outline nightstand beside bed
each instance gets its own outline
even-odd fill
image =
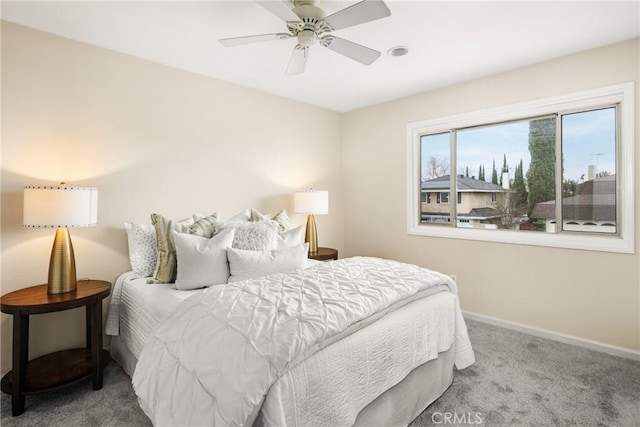
[[[12,415],[17,416],[24,412],[26,395],[49,391],[64,387],[91,376],[94,390],[102,389],[104,366],[109,362],[109,353],[102,348],[102,300],[108,296],[111,290],[111,283],[97,280],[77,281],[77,291],[57,294],[47,294],[47,284],[34,286],[18,290],[0,297],[1,312],[13,315],[13,337],[12,370],[3,377],[0,386],[2,391],[12,395]],[[70,349],[55,352],[28,361],[29,323],[30,315],[66,310],[86,306],[86,347]]]
[[[321,261],[338,260],[338,253],[337,249],[324,247],[319,247],[316,254],[308,254],[308,258]]]

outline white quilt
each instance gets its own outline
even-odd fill
[[[431,288],[444,284],[456,295],[455,283],[447,276],[411,265],[373,258],[351,258],[317,266],[307,270],[213,287],[188,299],[161,322],[141,354],[133,379],[133,384],[143,409],[156,425],[247,425],[253,422],[268,391],[275,382],[298,364],[322,349],[388,313],[430,293]],[[473,363],[474,357],[458,304],[455,298],[454,346],[456,366],[461,369]]]

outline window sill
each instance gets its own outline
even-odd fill
[[[634,247],[633,240],[625,236],[605,236],[597,234],[562,232],[564,233],[550,233],[530,231],[491,230],[479,229],[457,228],[448,226],[420,225],[415,224],[408,227],[407,234],[413,235],[492,242],[497,243],[563,248],[593,251],[621,253],[634,253]]]

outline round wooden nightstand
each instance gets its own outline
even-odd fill
[[[12,370],[2,378],[0,385],[2,391],[12,395],[12,416],[24,413],[25,395],[47,391],[63,387],[92,376],[94,391],[102,388],[104,366],[109,362],[109,355],[102,347],[102,300],[109,295],[112,283],[96,280],[77,281],[77,291],[59,294],[47,294],[47,284],[20,289],[0,297],[0,308],[2,312],[13,315],[13,337]],[[29,315],[47,313],[66,310],[86,306],[86,347],[60,351],[45,355],[29,361],[28,356],[29,328]]]
[[[309,253],[308,258],[316,260],[324,261],[331,260],[338,260],[338,253],[337,249],[323,247],[319,247],[317,254],[311,255]]]

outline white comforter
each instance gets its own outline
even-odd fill
[[[141,354],[133,379],[133,384],[143,409],[156,425],[245,425],[253,423],[267,392],[281,376],[311,355],[388,313],[425,295],[436,285],[446,284],[452,294],[456,294],[455,283],[447,276],[411,265],[373,258],[350,258],[287,274],[280,274],[211,288],[186,300],[180,307],[161,322]],[[454,349],[456,353],[456,366],[461,369],[473,363],[474,357],[457,301],[455,299],[455,318]]]

